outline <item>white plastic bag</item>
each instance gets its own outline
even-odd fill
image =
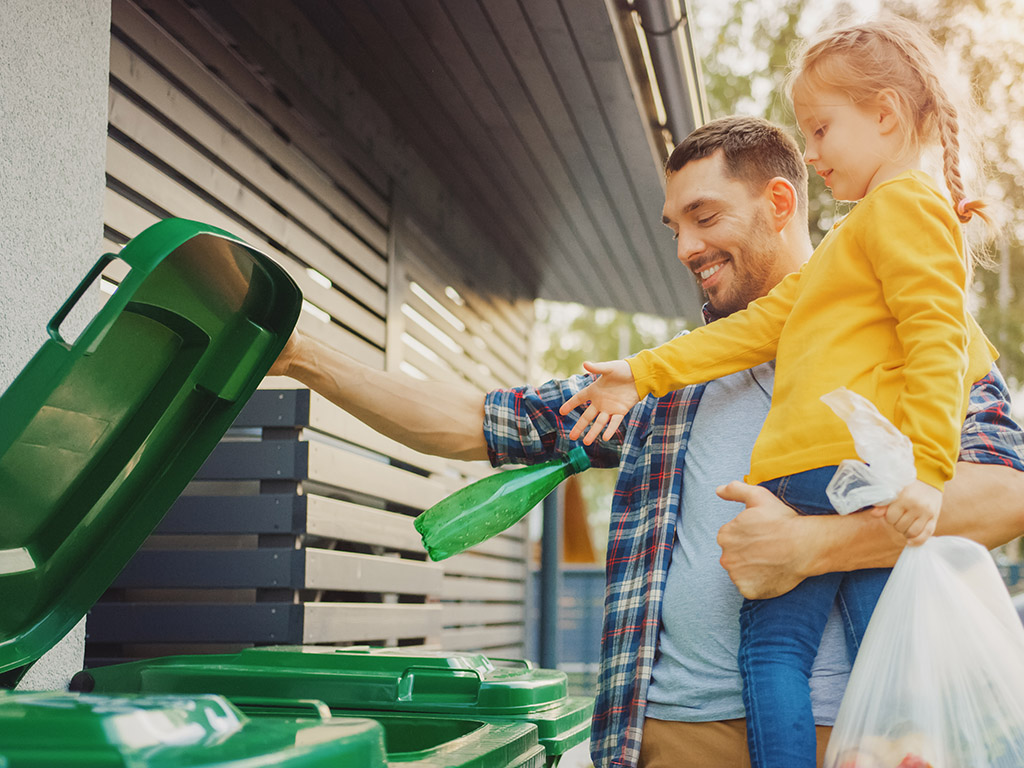
[[[989,553],[980,544],[958,537],[933,537],[920,547],[907,547],[900,556],[877,605],[857,657],[826,753],[825,768],[1021,768],[1024,764],[1024,629]]]
[[[900,491],[916,479],[912,442],[887,420],[869,400],[845,388],[840,388],[821,396],[821,400],[843,419],[850,431],[858,454],[863,461],[842,460],[825,493],[838,513],[847,514],[866,507],[888,503],[895,500]]]

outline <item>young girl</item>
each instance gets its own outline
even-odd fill
[[[997,355],[965,309],[965,288],[970,268],[960,228],[982,205],[966,198],[960,176],[957,114],[936,71],[937,50],[925,36],[907,22],[885,21],[845,28],[827,34],[801,52],[791,77],[789,94],[806,144],[805,159],[822,176],[837,200],[861,201],[824,239],[804,268],[745,309],[629,360],[585,366],[600,378],[564,403],[561,413],[591,402],[570,434],[574,440],[592,423],[584,442],[591,443],[603,429],[609,439],[628,410],[647,394],[659,395],[776,359],[776,382],[771,408],[753,451],[748,482],[762,483],[803,514],[834,514],[824,491],[841,459],[858,457],[846,426],[818,398],[842,385],[869,398],[913,442],[917,479],[890,504],[877,508],[912,545],[923,542],[934,530],[944,483],[952,477],[971,383],[985,375]],[[838,596],[854,653],[889,571],[877,569],[815,577],[777,599],[745,602],[741,614],[740,670],[743,676],[751,761],[755,768],[814,768],[815,734],[807,680],[830,607]],[[934,143],[942,146],[945,180],[953,204],[920,168],[922,149]]]

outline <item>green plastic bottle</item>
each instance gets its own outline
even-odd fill
[[[511,527],[548,495],[555,487],[569,476],[590,468],[590,460],[581,446],[576,446],[562,458],[485,477],[457,491],[423,512],[415,519],[414,524],[431,559],[437,562],[459,553]]]

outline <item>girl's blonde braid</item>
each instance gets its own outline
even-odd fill
[[[928,98],[919,117],[923,124],[928,118],[927,112],[933,112],[934,123],[943,151],[943,172],[946,185],[951,195],[954,209],[960,221],[967,224],[975,213],[988,223],[989,218],[982,210],[985,206],[984,201],[967,199],[960,170],[959,116],[956,107],[948,95],[932,63],[931,58],[912,38],[894,34],[889,37],[890,42],[900,49],[920,78]]]

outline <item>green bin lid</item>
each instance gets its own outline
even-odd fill
[[[45,653],[81,619],[140,546],[213,449],[286,343],[301,309],[301,293],[286,272],[267,257],[222,230],[177,218],[154,224],[123,247],[118,256],[131,270],[73,343],[64,338],[62,326],[114,256],[104,255],[47,326],[49,337],[0,399],[0,612],[0,683],[13,688],[24,667]]]
[[[537,729],[532,723],[494,723],[460,718],[376,712],[371,717],[383,726],[388,764],[411,768],[539,768],[545,764],[545,748],[538,743]],[[242,712],[254,717],[300,716],[314,706],[320,706],[329,715],[328,707],[320,701],[299,701],[288,699],[237,698],[232,700]]]
[[[87,694],[2,692],[0,696],[0,765],[11,768],[130,766],[134,768],[190,767],[253,768],[272,765],[290,768],[383,768],[387,764],[383,728],[374,720],[354,718],[294,718],[280,717],[251,720],[219,696],[96,696]]]
[[[115,692],[178,693],[216,692],[230,698],[268,696],[283,699],[315,698],[324,702],[336,713],[376,714],[381,712],[470,717],[492,721],[523,721],[537,725],[541,742],[550,754],[560,754],[588,737],[593,704],[591,697],[568,697],[565,672],[537,669],[525,661],[492,659],[480,654],[412,651],[395,648],[335,648],[319,646],[272,646],[246,649],[236,654],[167,657],[98,668],[85,673],[87,689]]]

